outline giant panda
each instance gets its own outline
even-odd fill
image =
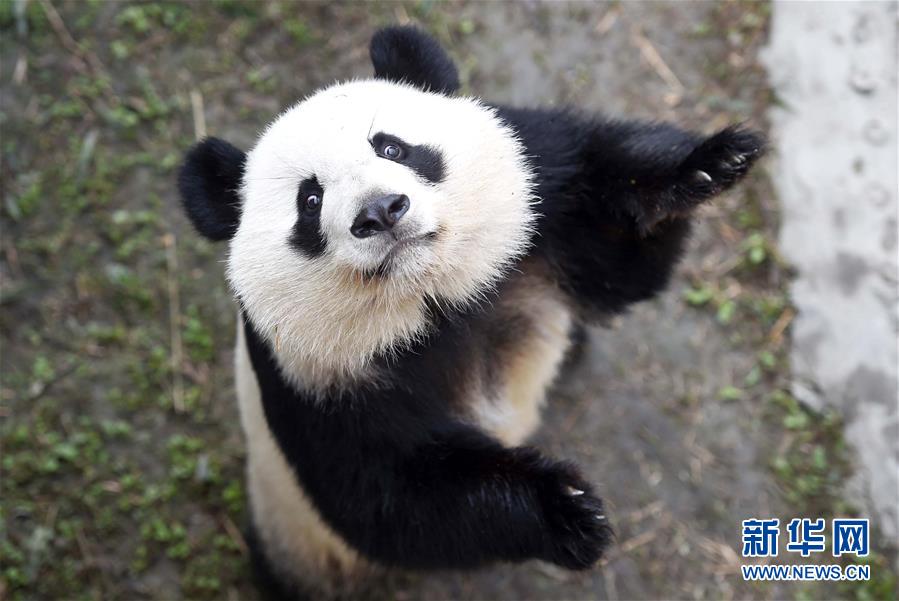
[[[217,138],[205,138],[187,153],[178,178],[184,210],[201,235],[229,243],[226,276],[239,305],[235,383],[248,451],[247,480],[257,563],[286,591],[337,591],[393,567],[406,569],[473,568],[487,564],[538,559],[576,570],[593,566],[613,539],[609,516],[575,465],[549,457],[525,442],[537,427],[547,391],[583,325],[613,315],[662,291],[683,249],[693,209],[741,179],[763,151],[763,137],[737,125],[707,136],[666,124],[615,120],[570,109],[515,108],[459,95],[457,68],[433,38],[412,27],[391,27],[377,32],[369,46],[375,78],[334,84],[312,94],[274,119],[247,153]]]

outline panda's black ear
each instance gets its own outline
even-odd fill
[[[179,173],[178,186],[184,208],[191,221],[200,234],[213,241],[227,240],[233,236],[239,224],[241,203],[238,191],[243,175],[246,157],[244,152],[225,141],[210,137],[196,144],[187,154]]]
[[[376,77],[395,82],[406,82],[423,89],[452,95],[460,86],[457,69],[448,55],[433,37],[416,28],[408,26],[392,26],[380,30],[373,36],[370,46],[370,54]]]

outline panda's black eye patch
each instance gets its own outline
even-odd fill
[[[436,149],[427,145],[411,145],[397,137],[386,133],[377,133],[371,138],[370,143],[378,156],[407,166],[420,176],[431,183],[438,183],[444,180],[445,174],[445,166],[442,154]]]
[[[288,242],[293,247],[312,258],[319,256],[323,253],[326,247],[326,241],[320,227],[321,208],[325,192],[315,176],[302,181],[299,186],[297,194],[297,219]]]

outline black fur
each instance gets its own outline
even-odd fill
[[[406,82],[425,90],[451,94],[457,91],[460,86],[457,69],[452,61],[436,40],[416,28],[395,26],[382,29],[374,35],[370,44],[370,55],[377,78],[395,82]]]
[[[540,216],[534,253],[545,259],[557,272],[561,284],[592,318],[617,313],[633,303],[650,298],[666,287],[689,230],[689,214],[695,207],[738,181],[763,152],[764,140],[758,133],[731,127],[707,138],[667,124],[613,121],[583,116],[569,110],[498,107],[500,116],[520,135],[537,176]]]
[[[402,155],[397,159],[386,158],[407,166],[427,181],[434,184],[442,182],[445,177],[445,165],[443,157],[439,150],[427,145],[412,145],[395,136],[384,133],[377,133],[372,138],[370,142],[377,152],[383,156],[380,150],[387,144],[396,144],[402,149]]]
[[[319,194],[322,200],[322,204],[326,202],[323,190],[316,177],[304,179],[299,186],[297,196],[297,220],[295,224],[289,241],[290,245],[310,258],[314,258],[323,254],[326,248],[326,240],[320,226],[321,209],[311,212],[305,209],[306,198],[313,193]]]
[[[394,373],[404,373],[393,386],[365,387],[322,403],[290,388],[282,379],[268,345],[257,335],[251,323],[245,321],[248,349],[261,389],[263,406],[268,425],[298,479],[328,524],[361,553],[384,564],[412,568],[470,568],[496,560],[519,561],[538,557],[575,570],[595,564],[610,541],[612,534],[601,503],[573,466],[544,457],[535,448],[507,448],[475,428],[451,417],[452,393],[459,385],[446,386],[446,353],[462,358],[467,349],[457,345],[468,341],[469,326],[463,321],[444,323],[445,336],[438,335],[393,359]],[[569,486],[586,492],[573,497]]]
[[[255,526],[252,521],[244,531],[244,538],[247,545],[253,576],[253,581],[262,598],[267,601],[304,601],[316,598],[310,591],[301,589],[299,585],[289,582],[278,573],[265,554],[264,543],[259,539]]]
[[[188,215],[198,232],[210,240],[217,241],[230,239],[236,231],[239,223],[241,202],[238,192],[243,175],[246,157],[244,152],[225,141],[211,137],[201,141],[188,152],[179,173],[178,185],[183,205]]]

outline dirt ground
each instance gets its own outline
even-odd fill
[[[458,61],[467,92],[519,105],[570,104],[617,115],[670,120],[707,132],[737,120],[765,128],[764,111],[773,101],[756,54],[767,38],[767,3],[383,3],[379,4],[219,1],[134,3],[1,0],[0,5],[0,118],[2,158],[2,242],[0,246],[2,495],[0,598],[255,599],[240,532],[244,517],[242,449],[231,375],[234,309],[222,275],[222,249],[198,239],[179,210],[173,178],[182,152],[205,132],[245,147],[277,111],[332,80],[370,75],[366,44],[376,26],[415,21],[438,35]],[[740,521],[752,517],[828,517],[853,514],[840,489],[853,466],[836,417],[807,410],[787,393],[789,326],[794,313],[784,292],[790,273],[777,252],[778,205],[762,168],[743,186],[707,208],[669,293],[594,331],[584,358],[557,384],[535,443],[557,456],[575,460],[598,486],[617,530],[618,543],[599,568],[578,575],[536,562],[463,574],[396,575],[378,595],[396,599],[895,598],[895,577],[884,554],[872,555],[872,580],[862,585],[745,584],[740,575]]]

